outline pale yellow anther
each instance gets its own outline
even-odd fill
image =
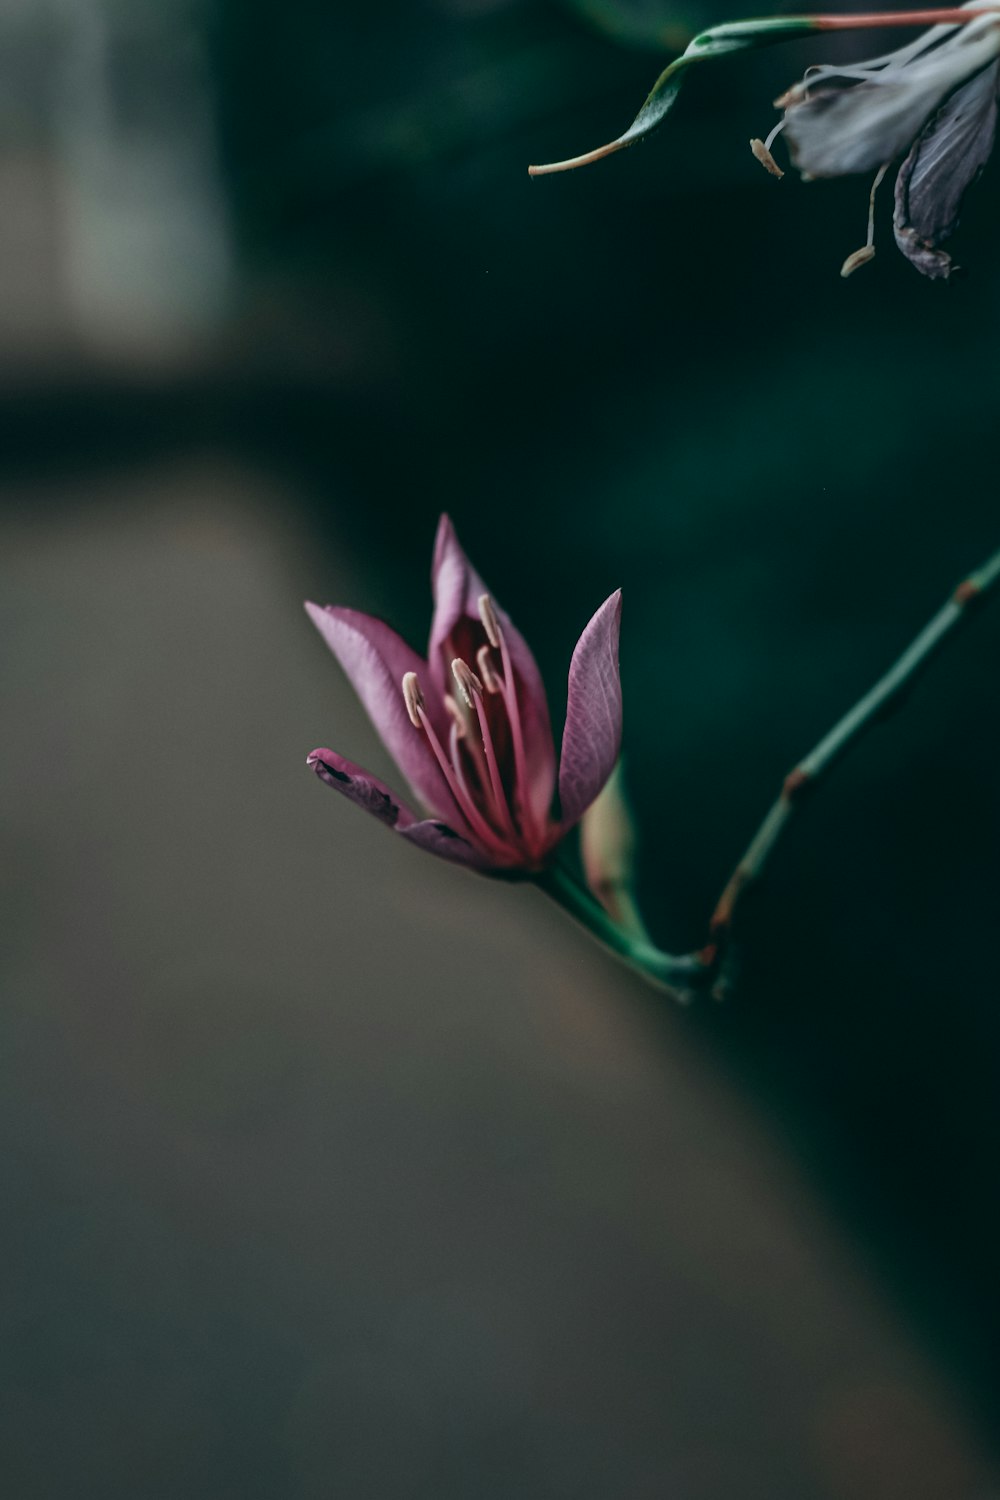
[[[502,682],[494,670],[493,666],[489,659],[490,647],[487,645],[480,647],[476,657],[479,674],[486,691],[492,694],[499,694],[502,690]]]
[[[478,610],[490,645],[494,648],[499,648],[501,643],[501,630],[492,599],[488,594],[483,594],[478,601]]]
[[[840,275],[845,279],[861,266],[872,260],[875,255],[875,247],[870,244],[860,248],[847,257],[841,268]]]
[[[751,138],[750,147],[754,158],[772,175],[777,178],[784,177],[784,171],[779,166],[764,141],[758,138]]]
[[[801,82],[795,84],[773,101],[775,108],[786,110],[800,103],[805,99],[807,92],[807,86]]]
[[[417,674],[411,671],[404,674],[402,681],[402,691],[405,705],[412,724],[419,729],[423,727],[419,712],[424,706],[424,700]]]
[[[457,658],[451,662],[452,673],[461,696],[470,709],[474,707],[473,694],[482,697],[484,691],[482,681],[463,659]]]

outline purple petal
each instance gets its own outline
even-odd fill
[[[895,189],[894,231],[898,247],[923,274],[935,279],[947,278],[953,269],[950,254],[937,248],[957,228],[963,194],[983,169],[992,151],[997,123],[997,94],[1000,81],[1000,63],[996,62],[951,95],[921,133],[899,171]]]
[[[485,873],[493,872],[497,868],[486,856],[444,823],[432,820],[425,820],[398,830],[405,838],[426,851],[445,859]]]
[[[411,723],[403,698],[401,684],[405,672],[417,672],[427,698],[429,715],[434,722],[445,715],[427,675],[427,665],[386,623],[354,610],[306,603],[306,609],[350,681],[386,747],[421,801],[434,813],[464,831],[465,826],[425,734]]]
[[[416,815],[388,786],[363,768],[327,748],[320,748],[311,752],[307,759],[307,765],[327,784],[389,826],[402,831],[416,822]]]
[[[622,733],[622,700],[618,660],[621,607],[621,593],[617,590],[596,612],[577,643],[570,665],[567,708],[559,773],[559,792],[563,824],[568,828],[575,823],[600,792],[615,766],[620,752]]]
[[[462,620],[473,620],[479,640],[484,640],[478,609],[479,597],[490,592],[464,552],[448,515],[442,515],[437,532],[432,569],[432,585],[435,604],[428,651],[430,674],[442,693],[448,688],[448,663],[455,652],[448,649],[448,641]],[[555,749],[544,683],[532,653],[526,641],[494,598],[493,602],[506,641],[517,686],[517,697],[522,722],[531,803],[539,819],[547,816],[551,804],[556,775]]]
[[[449,516],[441,515],[436,535],[431,577],[434,605],[428,653],[428,658],[432,671],[444,671],[447,638],[453,633],[458,622],[465,616],[479,622],[478,598],[488,590],[462,549]]]
[[[384,783],[366,770],[327,748],[313,750],[307,759],[307,763],[323,781],[419,847],[442,858],[483,871],[491,869],[491,864],[483,855],[444,823],[432,820],[418,821],[410,808]]]

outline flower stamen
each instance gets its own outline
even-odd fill
[[[402,679],[402,690],[407,712],[414,726],[424,732],[459,811],[470,828],[493,853],[507,854],[506,847],[489,826],[476,806],[461,771],[458,744],[461,733],[458,721],[453,716],[450,735],[451,757],[447,756],[426,712],[425,702],[416,672],[407,672]]]
[[[415,728],[420,729],[422,725],[420,711],[424,706],[424,701],[417,674],[411,671],[404,674],[402,681],[402,692],[408,715]]]
[[[522,724],[517,697],[517,690],[507,642],[492,600],[487,593],[478,599],[479,614],[491,646],[500,651],[503,677],[499,679],[500,689],[508,715],[515,766],[515,792],[518,812],[525,832],[531,841],[537,836],[530,800],[527,794],[528,785],[527,762]]]
[[[508,836],[516,839],[517,835],[503,786],[493,740],[483,702],[484,689],[483,684],[465,661],[459,658],[452,662],[452,672],[466,702],[477,714],[492,796],[492,810]]]
[[[476,658],[479,675],[486,692],[490,694],[498,694],[502,692],[502,684],[489,659],[490,648],[487,644],[479,648]]]
[[[872,260],[875,256],[874,239],[874,217],[876,193],[891,163],[887,162],[881,166],[874,179],[869,196],[869,204],[867,236],[865,245],[849,255],[842,265],[840,275],[845,279],[862,265]]]
[[[446,755],[424,710],[419,709],[422,725],[432,749],[459,809],[474,833],[487,848],[505,858],[510,854],[508,848],[489,825],[476,805],[461,766],[459,743],[460,739],[456,723],[452,723],[449,740],[450,757]]]
[[[493,602],[488,594],[484,594],[478,598],[478,611],[490,645],[495,649],[499,649],[501,642],[501,630]]]
[[[451,728],[448,743],[451,755],[446,754],[427,713],[426,703],[417,673],[407,671],[403,677],[403,701],[414,729],[423,730],[459,811],[468,826],[493,855],[502,855],[506,863],[511,849],[489,824],[477,806],[462,767],[462,753],[458,742],[465,737],[466,730],[462,712],[450,693],[445,693],[445,704],[451,717]],[[506,801],[497,812],[510,820]],[[480,706],[480,691],[473,690],[475,705]],[[462,661],[469,675],[478,682],[475,672]],[[494,745],[491,738],[487,752],[487,764]],[[480,727],[487,719],[480,713]]]
[[[784,120],[777,122],[764,141],[758,138],[751,138],[750,145],[752,153],[757,161],[761,163],[769,173],[777,178],[784,177],[784,171],[776,162],[771,152],[772,145],[777,136],[784,127]]]
[[[460,694],[469,709],[473,709],[475,705],[475,700],[482,697],[484,690],[483,684],[475,673],[462,658],[455,658],[451,664],[451,670]]]

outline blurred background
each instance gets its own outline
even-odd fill
[[[1000,540],[995,498],[996,168],[970,196],[956,248],[965,279],[928,284],[894,251],[886,192],[871,266],[841,282],[840,261],[863,242],[869,183],[771,181],[746,149],[776,118],[770,102],[809,62],[876,53],[883,37],[796,44],[702,71],[659,136],[586,172],[531,182],[524,167],[592,147],[622,131],[671,53],[698,27],[739,13],[671,0],[402,0],[376,7],[224,0],[2,0],[0,7],[0,602],[5,656],[3,1094],[0,1448],[6,1493],[18,1497],[548,1497],[697,1500],[985,1500],[1000,1493],[996,1464],[997,871],[1000,616],[986,612],[801,814],[744,917],[744,983],[730,1003],[667,1009],[530,891],[490,886],[401,847],[305,772],[305,753],[322,743],[385,773],[375,736],[299,607],[305,596],[380,612],[417,643],[427,627],[430,542],[441,509],[538,652],[559,714],[571,645],[598,602],[622,585],[627,768],[643,831],[643,896],[656,937],[675,951],[698,945],[724,879],[787,771]]]

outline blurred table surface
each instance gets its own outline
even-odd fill
[[[206,455],[4,492],[0,594],[7,677],[3,769],[4,898],[2,1323],[4,1492],[14,1497],[235,1497],[525,1500],[986,1500],[1000,1488],[953,1395],[894,1318],[879,1287],[770,1129],[712,1070],[678,1012],[659,1018],[647,994],[533,892],[490,884],[421,857],[319,785],[303,762],[318,743],[385,770],[372,730],[299,606],[304,594],[351,598],[347,559],[331,569],[294,525],[294,496],[225,457]]]

